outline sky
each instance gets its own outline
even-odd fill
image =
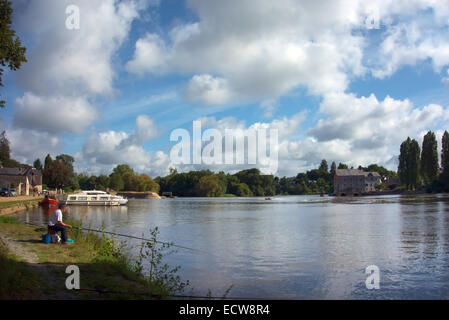
[[[260,128],[276,129],[278,133],[278,163],[276,176],[292,176],[318,166],[322,159],[356,167],[377,163],[396,171],[400,143],[409,136],[421,143],[423,135],[430,129],[436,133],[440,149],[442,134],[449,126],[449,0],[277,0],[121,0],[13,0],[13,27],[27,49],[27,61],[17,72],[5,71],[1,93],[8,106],[0,111],[0,129],[6,130],[14,159],[30,164],[37,158],[64,153],[74,155],[76,171],[92,174],[108,173],[118,164],[125,163],[153,177],[167,174],[172,167],[182,171],[204,168],[216,171],[234,172],[245,167],[260,167],[264,173],[264,165],[175,165],[169,153],[177,141],[170,141],[170,133],[178,127],[192,131],[193,120],[201,121],[202,128],[249,130]],[[70,5],[79,8],[79,28],[75,27],[76,19]]]

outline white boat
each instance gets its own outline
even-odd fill
[[[123,196],[112,195],[106,192],[97,190],[91,190],[87,191],[81,191],[78,193],[68,195],[65,201],[66,205],[92,205],[113,206],[118,206],[127,204],[128,199],[121,197]]]

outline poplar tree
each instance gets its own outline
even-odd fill
[[[409,173],[408,175],[409,169],[408,156],[410,148],[410,143],[411,141],[409,137],[408,139],[403,142],[402,143],[400,147],[399,163],[398,168],[398,175],[402,184],[405,184],[408,191],[410,185],[409,180]]]
[[[442,138],[441,162],[442,174],[445,180],[449,177],[449,132],[445,131]]]
[[[410,184],[412,188],[412,190],[416,189],[420,184],[420,176],[419,172],[420,164],[420,155],[421,151],[419,145],[419,144],[414,138],[411,142],[410,147],[409,159],[410,167]]]
[[[9,141],[6,136],[6,132],[4,131],[3,131],[0,136],[0,163],[2,166],[6,166],[8,161],[10,160],[10,146]]]
[[[400,150],[398,173],[400,179],[402,183],[406,185],[407,190],[412,190],[417,188],[420,183],[420,177],[419,173],[420,163],[420,148],[418,143],[414,138],[413,140],[408,137],[401,145]]]
[[[422,146],[421,163],[421,175],[425,184],[429,185],[438,178],[438,168],[439,170],[438,158],[437,143],[435,135],[431,130],[424,137]]]

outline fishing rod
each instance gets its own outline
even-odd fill
[[[142,237],[138,237],[130,235],[120,234],[121,233],[110,232],[102,230],[94,229],[79,227],[73,227],[73,228],[82,230],[102,233],[109,234],[117,236],[125,237],[133,239],[148,241],[153,241],[160,244],[163,244],[180,248],[193,251],[203,252],[208,253],[206,252],[201,250],[183,246],[172,243],[162,241],[147,239]]]
[[[193,251],[201,252],[211,254],[211,253],[201,250],[184,246],[179,245],[172,243],[144,238],[143,237],[139,237],[112,232],[102,230],[79,227],[75,227],[77,226],[71,228],[75,229],[79,229],[79,230],[95,232],[108,234],[134,239],[153,242],[161,244],[163,244],[188,250]],[[41,227],[46,227],[45,225],[41,225],[24,222],[24,224]]]
[[[163,299],[164,297],[168,297],[186,299],[201,299],[224,300],[267,300],[264,298],[257,298],[251,297],[253,298],[243,297],[229,297],[225,295],[220,297],[216,296],[211,296],[189,295],[180,295],[172,294],[164,295],[156,294],[148,292],[136,292],[116,291],[104,289],[79,288],[81,289],[73,289],[74,291],[83,292],[89,292],[101,294],[113,294],[132,295],[147,296],[151,298]]]

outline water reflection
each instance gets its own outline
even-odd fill
[[[421,195],[417,196],[397,196],[341,198],[310,196],[273,197],[271,201],[263,198],[186,198],[155,200],[131,200],[127,207],[70,207],[67,215],[82,219],[85,225],[99,226],[104,222],[107,229],[137,236],[147,235],[150,227],[158,226],[161,232],[161,239],[201,250],[201,253],[182,250],[166,259],[170,265],[182,265],[181,276],[191,281],[197,293],[205,294],[209,288],[216,294],[222,293],[233,283],[232,296],[296,299],[325,299],[349,298],[353,299],[426,298],[447,298],[449,294],[449,216],[449,197],[440,195]],[[372,291],[365,288],[365,267],[375,264],[381,269],[381,289]],[[19,215],[24,221],[46,223],[46,215],[35,209]]]

